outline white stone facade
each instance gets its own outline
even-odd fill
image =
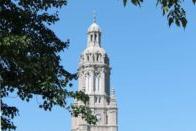
[[[95,19],[88,29],[87,46],[87,47],[81,55],[80,60],[78,72],[79,77],[78,80],[78,90],[81,90],[88,94],[90,98],[89,101],[88,105],[96,116],[97,116],[98,120],[98,121],[96,125],[91,125],[87,124],[84,120],[78,117],[79,118],[72,117],[72,131],[118,131],[118,124],[117,106],[114,89],[110,90],[110,71],[111,69],[109,65],[109,59],[106,53],[102,47],[101,49],[101,30],[99,26],[100,25],[97,25]],[[77,104],[81,104],[78,101]]]

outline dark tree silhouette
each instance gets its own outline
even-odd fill
[[[74,92],[70,90],[72,84],[70,81],[77,78],[77,74],[72,74],[65,70],[60,63],[60,59],[59,52],[62,51],[69,46],[69,40],[64,41],[60,40],[48,26],[59,20],[57,12],[48,13],[50,9],[58,9],[65,5],[66,5],[66,0],[52,0],[48,1],[42,0],[1,0],[0,3],[0,68],[1,100],[1,108],[2,112],[1,119],[2,130],[8,130],[17,128],[13,123],[12,120],[19,112],[17,108],[9,105],[4,102],[4,98],[9,96],[12,92],[18,95],[20,99],[27,102],[37,95],[42,97],[43,102],[38,106],[46,110],[50,110],[56,105],[67,109],[75,116],[81,115],[88,123],[92,124],[96,122],[96,117],[92,115],[90,110],[84,106],[77,107],[72,104],[67,105],[66,100],[68,97],[80,100],[86,103],[89,97],[82,92]]]
[[[182,3],[186,1],[182,0],[156,0],[155,2],[156,5],[161,7],[163,15],[165,16],[166,14],[167,18],[169,27],[170,26],[172,25],[170,24],[175,24],[180,27],[181,25],[184,29],[185,28],[187,24],[186,13],[186,12],[182,6]],[[142,4],[144,0],[130,0],[130,2],[136,6],[141,6],[141,4]],[[126,6],[129,0],[123,0],[124,6]],[[196,2],[196,0],[192,0],[193,4],[195,4]],[[187,0],[186,2],[188,2]]]

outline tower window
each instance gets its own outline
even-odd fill
[[[100,78],[99,73],[96,73],[95,80],[95,91],[99,91],[100,82]]]
[[[95,61],[95,57],[93,53],[92,57],[93,59],[93,63]]]
[[[106,124],[108,124],[108,115],[106,113]]]
[[[97,61],[99,61],[99,54],[97,54]]]
[[[90,36],[90,40],[93,41],[93,35],[91,34]]]
[[[97,41],[97,34],[95,34],[95,38],[94,41]]]

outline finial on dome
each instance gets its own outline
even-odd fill
[[[93,14],[93,22],[96,23],[96,11],[94,9]]]

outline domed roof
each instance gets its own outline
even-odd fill
[[[98,24],[97,25],[95,21],[89,26],[88,31],[89,32],[101,32],[101,29],[99,25]]]

